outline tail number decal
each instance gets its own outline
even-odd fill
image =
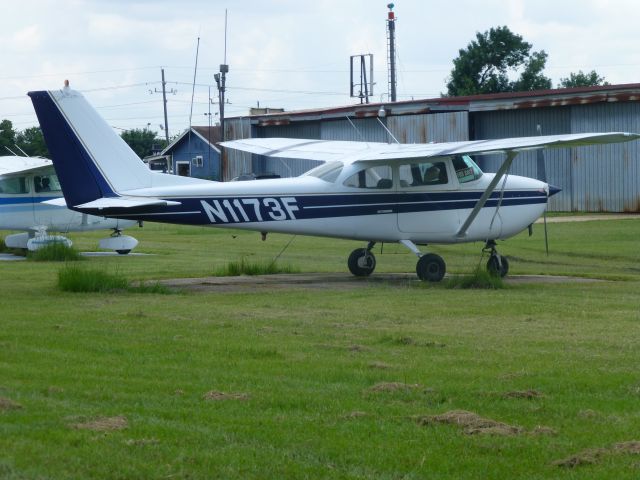
[[[299,211],[295,197],[268,197],[263,198],[224,199],[222,200],[214,199],[209,201],[201,200],[200,202],[204,211],[208,217],[211,223],[231,223],[252,222],[292,220],[297,219],[294,212]]]

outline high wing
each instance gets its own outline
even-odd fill
[[[328,161],[339,160],[345,163],[365,162],[388,162],[395,159],[422,158],[456,155],[478,155],[526,151],[547,148],[561,148],[624,142],[640,138],[640,134],[612,132],[607,133],[594,133],[572,134],[454,142],[421,144],[390,144],[374,142],[287,139],[282,138],[249,139],[232,141],[221,143],[225,147],[270,157],[274,157]]]
[[[0,156],[0,175],[12,174],[33,171],[46,167],[50,167],[53,165],[51,160],[37,157],[2,156]]]

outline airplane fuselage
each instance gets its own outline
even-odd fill
[[[178,195],[175,187],[150,188],[126,192],[130,196],[150,196],[181,203],[160,209],[135,213],[111,211],[105,215],[128,219],[243,229],[257,231],[345,238],[357,240],[396,242],[407,239],[419,244],[432,243],[454,243],[510,237],[520,232],[542,215],[547,204],[548,187],[545,183],[525,177],[509,176],[504,187],[494,193],[479,214],[478,218],[463,237],[455,235],[493,177],[493,174],[484,174],[474,181],[462,184],[453,175],[446,184],[434,186],[409,186],[393,180],[389,188],[369,188],[345,187],[344,180],[349,178],[354,169],[346,168],[344,172],[332,183],[310,175],[295,178],[260,180],[180,186]]]

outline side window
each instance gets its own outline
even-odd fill
[[[448,176],[445,162],[420,162],[422,163],[405,164],[399,166],[400,184],[401,187],[416,187],[438,185],[446,185],[448,182]]]
[[[6,178],[0,179],[0,194],[25,194],[30,193],[27,184],[26,177],[8,177]]]
[[[348,187],[372,189],[391,189],[393,185],[392,168],[387,165],[381,165],[367,168],[359,171],[345,180],[344,185]]]
[[[451,159],[459,182],[464,183],[470,182],[479,179],[482,175],[482,171],[469,156],[463,155],[465,156],[456,156]]]
[[[54,173],[53,175],[46,175],[34,176],[34,188],[36,193],[51,192],[56,192],[61,190],[61,188],[57,177]]]

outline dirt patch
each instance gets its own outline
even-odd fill
[[[579,453],[563,459],[552,462],[553,465],[565,468],[574,468],[578,466],[595,464],[604,456],[609,453],[609,450],[600,448],[595,449],[586,449]]]
[[[0,397],[0,411],[4,411],[21,409],[23,407],[19,403],[15,402],[12,400],[4,397]]]
[[[453,410],[440,415],[426,416],[421,416],[416,419],[418,424],[426,426],[438,424],[448,424],[455,425],[462,428],[464,433],[470,435],[491,435],[510,436],[520,434],[524,432],[522,428],[487,418],[482,417],[472,412],[461,410]]]
[[[627,442],[623,442],[614,444],[612,448],[615,451],[620,453],[635,454],[640,454],[640,441],[629,441]]]
[[[116,416],[114,417],[100,417],[91,421],[84,422],[80,423],[70,424],[70,428],[104,432],[105,431],[114,431],[128,428],[128,422],[125,416]]]
[[[209,391],[204,394],[203,397],[204,400],[212,401],[235,400],[249,400],[249,395],[245,393],[228,393],[217,391]]]
[[[502,397],[509,398],[532,399],[545,397],[543,396],[545,395],[538,391],[534,390],[526,390],[522,391],[512,391],[504,393]]]
[[[366,390],[368,392],[388,392],[407,391],[417,389],[422,387],[418,384],[407,384],[399,382],[383,382],[375,385]]]
[[[351,290],[383,285],[393,287],[419,286],[423,283],[417,279],[415,273],[380,273],[365,278],[352,276],[346,273],[314,273],[310,274],[283,274],[229,277],[208,277],[150,280],[143,283],[147,285],[160,284],[172,289],[204,293],[213,292],[225,293],[246,292],[262,292],[287,291],[292,289],[303,290]],[[561,276],[527,275],[511,276],[505,279],[507,284],[540,283],[561,283],[596,282],[601,280]],[[442,346],[434,343],[430,346]]]
[[[576,454],[563,459],[552,462],[552,465],[565,468],[573,468],[584,465],[589,465],[598,463],[606,457],[623,454],[631,454],[636,455],[640,454],[640,441],[628,441],[614,444],[607,448],[592,448],[586,449]]]

